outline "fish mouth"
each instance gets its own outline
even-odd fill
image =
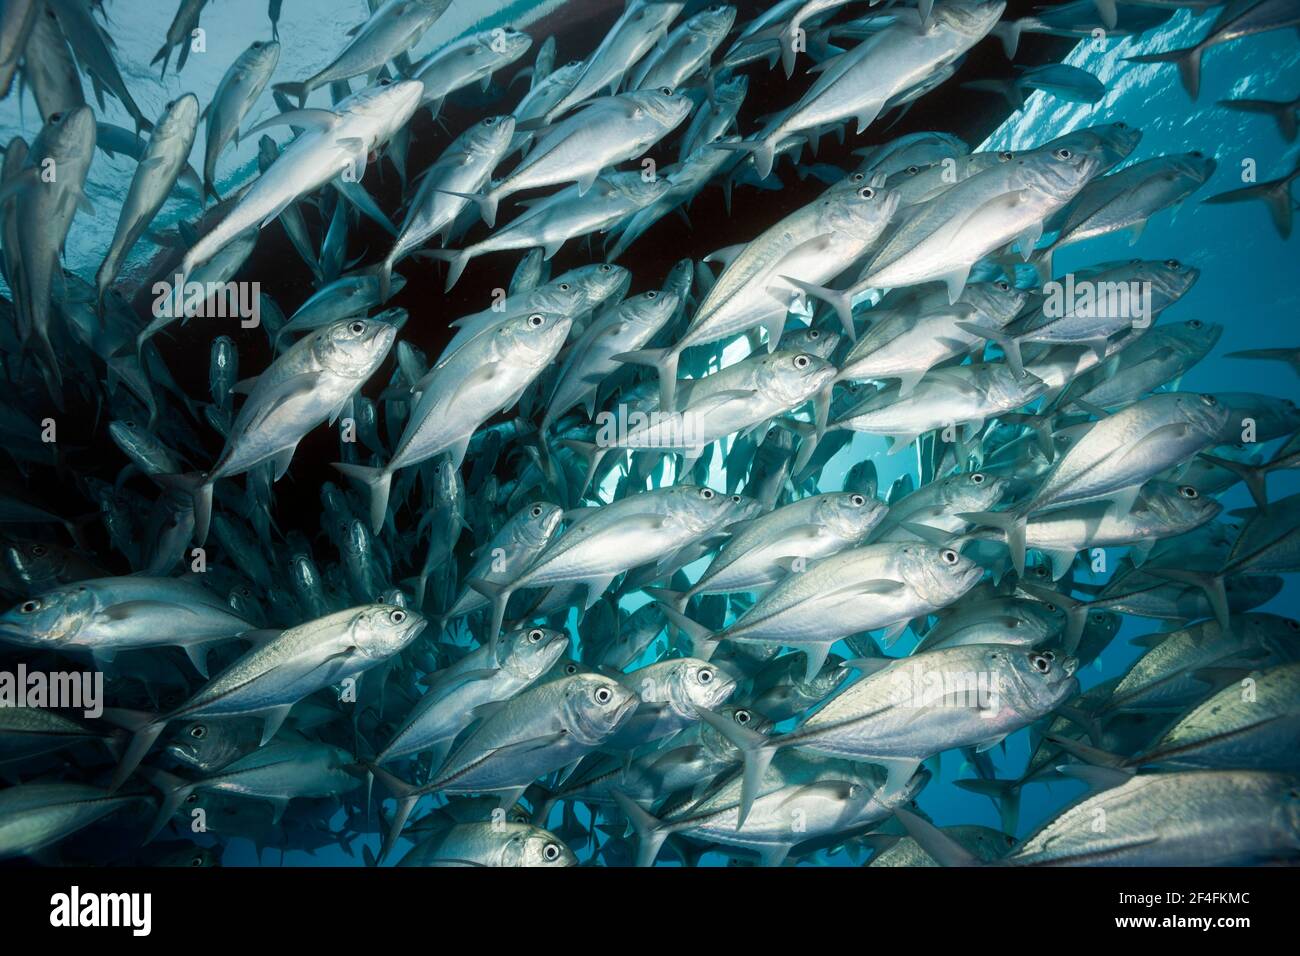
[[[628,719],[639,704],[639,699],[636,695],[630,694],[627,698],[618,708],[614,713],[610,723],[610,731],[611,733],[618,728]]]

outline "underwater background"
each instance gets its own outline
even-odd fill
[[[1069,103],[1037,91],[1028,96],[1025,109],[1005,117],[1006,105],[993,95],[953,94],[954,79],[929,97],[926,116],[968,121],[973,110],[993,132],[982,142],[971,140],[971,150],[1024,149],[1090,123],[1124,121],[1143,130],[1143,139],[1124,165],[1167,153],[1198,149],[1218,160],[1213,178],[1179,208],[1158,213],[1135,241],[1126,232],[1080,243],[1057,254],[1056,274],[1105,260],[1174,258],[1201,269],[1201,278],[1175,308],[1178,322],[1196,318],[1223,325],[1223,335],[1210,355],[1192,368],[1178,387],[1197,392],[1247,391],[1300,400],[1297,373],[1283,363],[1243,361],[1224,357],[1235,350],[1300,345],[1300,244],[1279,238],[1262,203],[1202,206],[1201,198],[1241,186],[1243,164],[1255,165],[1257,182],[1282,177],[1300,162],[1300,143],[1285,143],[1272,118],[1222,109],[1217,100],[1247,97],[1286,99],[1300,92],[1300,47],[1292,30],[1279,30],[1213,48],[1205,57],[1200,98],[1192,102],[1171,66],[1126,63],[1124,57],[1188,46],[1201,37],[1214,14],[1198,17],[1183,9],[1162,27],[1132,38],[1073,41],[1026,39],[1025,43],[1049,42],[1067,51],[1063,61],[1094,73],[1107,86],[1106,98],[1093,106]],[[253,38],[270,35],[265,0],[218,0],[204,12],[208,53],[192,56],[182,75],[148,66],[175,5],[135,0],[108,4],[108,22],[124,75],[145,115],[156,116],[179,93],[212,91],[230,62]],[[635,271],[634,287],[655,287],[675,260],[747,238],[823,186],[796,180],[790,166],[777,164],[789,194],[738,189],[733,214],[724,213],[717,189],[700,198],[691,216],[703,228],[683,247],[681,223],[659,224],[619,261]],[[415,48],[418,55],[475,32],[505,24],[541,37],[561,30],[559,63],[597,45],[622,5],[615,3],[476,0],[456,3]],[[364,0],[285,0],[278,30],[282,50],[276,79],[311,74],[335,56],[341,29],[367,15]],[[97,153],[86,190],[95,214],[78,214],[65,251],[65,267],[91,279],[111,238],[135,161]],[[480,308],[491,281],[473,285],[473,275],[444,297],[437,265],[408,262],[398,271],[432,273],[427,285],[412,285],[394,301],[413,312],[406,333],[433,354],[449,320]],[[998,812],[989,799],[951,785],[972,772],[951,750],[918,802],[937,824],[999,824]],[[289,315],[312,287],[277,228],[265,229],[256,253],[240,277],[260,279]],[[838,490],[849,467],[866,457],[876,462],[882,496],[896,478],[917,471],[917,454],[886,455],[886,440],[857,433],[822,472],[821,491]],[[287,480],[303,494],[277,493],[277,516],[314,513],[317,481],[327,475],[335,443],[317,434],[303,443]],[[449,129],[411,152],[417,170],[490,101],[498,101],[502,113],[517,96],[498,76],[491,91],[460,90],[440,117]],[[1123,672],[1141,652],[1129,639],[1163,629],[1161,622],[1126,615],[1120,635],[1078,676],[1084,689]],[[1025,788],[1017,836],[1023,836],[1084,791],[1081,783],[1068,780]],[[34,136],[40,124],[30,95],[0,101],[0,139]],[[189,365],[178,342],[207,342],[215,332],[192,326],[163,349],[183,386],[206,375],[207,349]],[[359,865],[361,857],[328,846],[314,852],[265,850],[259,862],[272,865]],[[252,136],[224,154],[218,168],[221,191],[256,174],[257,144]],[[1001,777],[1018,775],[1029,753],[1028,734],[1017,733],[991,755]],[[1280,595],[1258,609],[1300,619],[1300,590],[1291,579]],[[194,203],[172,198],[152,227],[158,234],[195,215]],[[755,86],[744,115],[761,114],[793,97]],[[1300,491],[1300,473],[1282,470],[1268,477],[1272,500]],[[255,865],[260,859],[247,840],[229,841],[222,865]],[[262,336],[222,328],[239,344],[243,368],[260,368],[254,339]],[[147,270],[155,247],[141,241],[125,271]],[[129,128],[132,121],[114,98],[98,118]],[[1251,504],[1244,485],[1224,494],[1225,513]],[[555,272],[589,259],[571,246],[556,260]],[[847,149],[888,139],[874,127],[861,137],[848,136]],[[275,112],[268,95],[251,112],[245,127]],[[726,487],[720,454],[715,456],[709,484]],[[992,59],[1003,56],[992,39],[975,51]],[[630,612],[648,599],[638,592],[621,605]],[[909,632],[890,653],[906,653],[915,641]],[[933,128],[914,117],[894,130]],[[1102,582],[1079,563],[1075,580]],[[201,123],[192,157],[202,157],[204,131]],[[742,341],[726,354],[731,362],[749,349]],[[755,11],[753,5],[741,4],[740,24]],[[850,863],[843,855],[831,854],[828,863]],[[817,160],[834,163],[830,149]],[[366,185],[379,197],[385,186]],[[497,271],[514,268],[502,258]]]

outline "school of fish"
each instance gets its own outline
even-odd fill
[[[1176,67],[1192,98],[1211,48],[1300,24],[1298,0],[1072,0],[1012,19],[1003,0],[799,0],[733,5],[631,0],[593,49],[498,26],[415,53],[457,0],[375,0],[312,76],[280,56],[280,2],[269,3],[269,24],[222,24],[251,36],[216,88],[185,93],[148,117],[131,97],[102,0],[5,0],[0,13],[0,96],[34,99],[37,124],[5,145],[0,171],[0,353],[8,381],[0,423],[7,477],[0,495],[0,672],[88,672],[103,679],[102,714],[11,703],[0,673],[0,861],[211,866],[235,843],[401,867],[827,863],[883,865],[1246,865],[1300,858],[1300,622],[1260,611],[1300,568],[1300,497],[1270,494],[1269,475],[1300,465],[1300,408],[1286,396],[1183,391],[1180,380],[1215,348],[1223,328],[1177,307],[1201,273],[1167,248],[1058,275],[1057,250],[1142,227],[1182,202],[1264,202],[1282,242],[1291,232],[1296,174],[1206,198],[1215,143],[1132,163],[1142,120],[1109,117],[1020,151],[978,151],[948,130],[891,134],[892,121],[955,75],[977,44],[1007,57],[1006,78],[965,81],[971,103],[1020,110],[1031,93],[1094,104],[1107,92],[1095,75],[1062,63],[1011,65],[1025,35],[1138,37],[1190,8],[1207,27],[1196,47],[1131,58]],[[647,232],[712,187],[778,189],[793,174],[824,183],[818,196],[724,250],[692,248],[664,275],[636,266]],[[250,370],[219,300],[249,274],[262,231],[281,228],[314,280],[301,304],[255,299],[270,360]],[[93,211],[84,186],[100,151],[137,160],[111,242],[93,276],[65,269],[60,252]],[[511,278],[480,311],[460,316],[390,306],[413,274],[459,278],[495,268]],[[992,800],[1002,827],[937,827],[917,804],[944,756],[963,765],[959,787]],[[44,433],[85,407],[120,455],[96,472]],[[181,324],[210,330],[209,394],[188,394],[168,370]],[[1112,643],[1125,617],[1145,624],[1141,655],[1123,676],[1083,689],[1079,673]],[[501,101],[490,116],[416,140],[410,125],[474,88]],[[207,0],[181,0],[154,62],[182,77]],[[1071,779],[1089,789],[1032,830],[1019,826],[1024,788]],[[298,444],[324,429],[339,435],[332,481],[295,479]],[[880,488],[876,456],[852,454],[859,433],[915,460],[916,470]],[[1223,107],[1267,115],[1294,141],[1299,100],[1237,100]],[[81,498],[47,510],[40,476],[74,470]],[[260,159],[244,183],[222,174],[227,149],[256,137]],[[855,170],[815,160],[827,133],[857,144]],[[426,357],[404,330],[450,320],[442,353]],[[992,757],[1016,733],[1030,740],[1028,764],[1013,774]],[[317,528],[282,522],[284,496],[319,502]],[[1300,362],[1263,329],[1243,360]],[[193,213],[166,242],[153,226],[175,194]],[[398,176],[402,207],[384,209],[366,186]],[[552,275],[553,255],[586,243],[588,264]],[[782,107],[753,121],[740,109],[760,87]],[[128,111],[134,131],[102,121],[106,96]],[[384,249],[348,241],[361,221],[382,231]],[[1254,507],[1227,513],[1218,497],[1241,485]]]

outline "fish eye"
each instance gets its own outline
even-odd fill
[[[1052,663],[1050,659],[1042,654],[1033,654],[1030,659],[1031,666],[1039,672],[1045,674],[1050,672]]]
[[[1009,161],[1014,158],[1014,154],[1009,151],[1004,151],[999,154],[999,159],[1004,162]]]
[[[819,330],[813,329],[808,331],[808,339],[815,340],[820,338],[820,334]]]
[[[981,473],[977,472],[971,474],[970,479],[973,484],[980,485],[985,482],[985,476]]]
[[[568,67],[577,67],[581,61],[575,60],[571,60],[565,65]]]
[[[190,735],[194,740],[201,740],[207,737],[207,728],[203,725],[199,724],[191,728]]]
[[[707,669],[701,669],[698,674],[698,681],[702,684],[708,684],[712,682],[714,675],[712,670],[705,668]]]
[[[612,267],[609,263],[604,263],[599,266],[599,271],[603,273],[607,273],[611,271]]]
[[[1054,651],[1048,650],[1042,652],[1042,656],[1046,658],[1050,662],[1054,662],[1056,658]]]
[[[360,335],[365,329],[365,325],[360,321],[349,324],[349,330],[354,334]]]
[[[23,603],[20,607],[20,612],[24,614],[32,614],[39,610],[42,606],[40,600],[36,599],[32,599]]]
[[[944,549],[940,555],[942,561],[949,566],[956,565],[959,560],[959,555],[954,549]]]
[[[527,324],[532,328],[539,328],[545,323],[545,319],[543,315],[539,313],[534,313],[527,318]]]
[[[561,283],[559,287],[560,291],[565,292],[570,291],[571,287],[569,283]]]
[[[660,88],[659,92],[664,95],[669,96],[673,95],[673,88],[666,86]]]
[[[253,49],[260,49],[264,46],[262,41],[254,41],[251,45]]]
[[[1197,490],[1193,487],[1189,485],[1185,485],[1178,488],[1178,493],[1183,497],[1187,499],[1195,499],[1199,497]]]
[[[1057,607],[1054,603],[1048,602],[1044,604],[1046,609],[1049,613],[1056,613]]]
[[[916,175],[920,172],[920,168],[916,165],[911,165],[906,168],[906,172],[912,175]]]
[[[1060,160],[1067,160],[1071,158],[1072,154],[1070,150],[1061,147],[1060,149],[1056,150],[1053,155]]]
[[[744,709],[735,711],[734,718],[735,722],[743,726],[751,721],[752,717],[750,712]]]
[[[1191,320],[1188,322],[1188,326],[1193,329],[1199,330],[1203,324],[1200,320]]]
[[[192,804],[199,802],[199,794],[195,793],[192,793],[187,796],[185,803]]]
[[[64,114],[61,112],[57,112],[50,115],[48,122],[53,124],[61,121]]]
[[[536,518],[540,517],[543,513],[543,509],[541,505],[534,505],[530,512],[531,517]]]
[[[1192,151],[1189,155],[1194,158],[1203,158],[1204,154],[1200,151]]]
[[[544,636],[543,630],[539,628],[535,628],[528,631],[527,638],[530,643],[538,643]]]
[[[561,849],[556,843],[547,843],[542,851],[543,859],[548,862],[553,862],[561,856]]]
[[[47,552],[45,545],[37,544],[31,547],[31,554],[36,557],[43,557]]]
[[[710,500],[715,497],[715,492],[709,488],[702,488],[699,492],[700,497],[705,500]]]
[[[609,688],[603,686],[596,689],[594,696],[597,703],[602,704],[608,704],[612,699],[613,695]]]
[[[864,505],[866,500],[864,496],[859,494],[853,494],[850,499],[851,504],[855,507],[860,507]]]
[[[396,609],[390,612],[389,618],[391,623],[396,625],[400,625],[406,620],[407,616],[406,612],[400,609]]]
[[[483,120],[483,125],[489,127],[495,125],[496,121],[496,117],[488,117]]]
[[[1201,399],[1205,405],[1213,407],[1218,405],[1218,403],[1214,396],[1210,395],[1201,395]]]
[[[654,299],[658,296],[656,291],[650,291],[644,294],[647,299]]]
[[[191,858],[190,865],[192,867],[202,867],[204,862],[202,856],[197,855]]]
[[[858,196],[865,200],[869,200],[875,197],[876,193],[875,189],[867,185],[858,191]]]
[[[852,175],[851,180],[853,182],[858,182],[862,181],[866,176],[862,173],[856,173]]]
[[[1179,261],[1171,258],[1165,261],[1165,266],[1172,270],[1178,270],[1182,267]]]
[[[1009,291],[1011,287],[1010,283],[1004,280],[997,280],[994,284],[997,289],[1004,292]]]
[[[801,354],[794,357],[794,365],[796,369],[806,369],[811,364],[811,360],[808,355]]]
[[[566,675],[571,676],[577,673],[577,667],[575,663],[569,662],[564,668]]]
[[[736,504],[740,504],[742,501],[742,497],[738,494],[732,494],[731,499],[732,503]]]

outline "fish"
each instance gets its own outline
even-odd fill
[[[1300,10],[1291,0],[1262,0],[1258,2],[1227,5],[1220,13],[1205,37],[1193,46],[1161,53],[1143,54],[1126,58],[1133,62],[1148,64],[1173,63],[1178,67],[1180,82],[1193,100],[1197,99],[1200,90],[1202,57],[1208,49],[1227,42],[1272,30],[1300,24]]]
[[[450,8],[451,0],[387,0],[374,9],[367,20],[349,32],[350,40],[330,64],[317,73],[303,80],[275,84],[272,89],[287,96],[297,97],[301,109],[312,90],[362,75],[367,76],[367,82],[373,84],[385,64],[414,47],[429,29]]]
[[[1300,524],[1300,407],[1284,384],[1300,356],[1259,296],[1277,285],[1293,214],[1295,107],[1280,68],[1293,44],[1294,0],[1074,0],[1027,12],[998,0],[922,0],[910,5],[781,0],[750,11],[738,5],[632,0],[601,13],[527,3],[495,12],[436,0],[367,0],[364,18],[272,1],[242,20],[203,0],[176,0],[157,18],[100,0],[13,0],[0,10],[0,87],[9,128],[0,150],[0,453],[0,857],[17,865],[209,866],[264,862],[433,867],[1278,864],[1297,858],[1299,624],[1291,606]],[[1195,97],[1206,51],[1240,81],[1199,114],[1160,65],[1174,62]],[[950,825],[990,801],[994,826]]]
[[[184,169],[197,132],[199,109],[197,97],[187,94],[171,102],[150,135],[149,141],[142,155],[118,221],[113,241],[95,277],[101,307],[106,292],[115,280],[132,249],[166,201]]]
[[[418,104],[422,86],[414,81],[379,81],[375,86],[362,89],[337,104],[334,110],[299,110],[283,113],[244,132],[244,138],[271,124],[298,125],[305,129],[239,199],[234,209],[187,251],[178,270],[187,277],[200,265],[208,261],[239,234],[264,227],[299,198],[350,170],[358,182],[364,174],[367,155],[409,120]]]
[[[239,127],[264,91],[279,62],[280,44],[274,40],[270,42],[257,40],[236,58],[223,76],[205,110],[205,146],[203,168],[203,196],[220,198],[216,188],[216,174],[217,162],[229,142],[240,143]]]
[[[1009,866],[1064,865],[1189,865],[1193,860],[1215,865],[1241,865],[1295,854],[1295,837],[1288,795],[1295,782],[1291,775],[1242,770],[1143,775],[1079,801],[1033,834],[997,863]],[[942,864],[975,863],[970,854],[947,841],[919,818],[894,811],[908,831]],[[1188,821],[1178,810],[1190,806],[1214,805],[1223,800],[1226,812],[1193,813]],[[1109,823],[1100,837],[1083,822],[1095,818],[1103,810]],[[1201,834],[1206,826],[1216,831],[1211,854],[1205,854]]]
[[[133,734],[110,783],[110,791],[116,791],[130,776],[169,724],[182,719],[253,715],[263,718],[262,746],[273,738],[294,705],[314,691],[372,668],[413,642],[428,622],[417,613],[393,605],[373,604],[349,608],[276,633],[267,641],[245,653],[177,707],[162,715],[119,712],[112,716]]]
[[[176,476],[170,484],[193,495],[196,525],[194,538],[199,545],[205,540],[212,510],[213,485],[219,478],[240,474],[266,461],[274,461],[277,479],[285,473],[298,443],[306,433],[324,421],[337,419],[345,404],[385,358],[395,338],[396,329],[386,322],[361,319],[341,320],[299,341],[247,386],[248,396],[231,426],[223,453],[206,473]]]
[[[445,364],[435,367],[417,387],[420,397],[392,458],[381,468],[335,462],[335,468],[367,489],[370,499],[370,527],[377,534],[387,514],[392,477],[396,471],[446,452],[450,455],[453,467],[459,467],[474,431],[492,415],[513,405],[522,391],[559,352],[573,321],[562,315],[535,312],[505,319],[489,334],[480,335]]]

